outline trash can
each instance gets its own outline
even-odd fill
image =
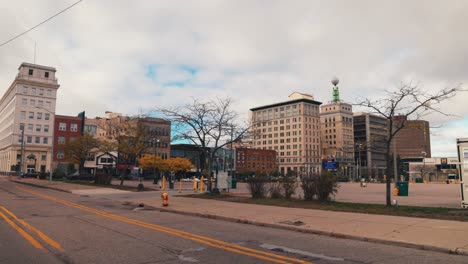
[[[408,182],[398,182],[397,181],[396,186],[398,189],[398,196],[408,196]]]
[[[231,182],[231,189],[236,189],[237,187],[237,179],[232,179]]]

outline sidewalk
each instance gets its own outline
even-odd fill
[[[314,210],[310,209],[290,208],[245,204],[212,200],[181,197],[169,196],[169,207],[162,208],[160,199],[155,199],[160,193],[155,191],[155,197],[147,198],[119,198],[120,200],[137,204],[142,203],[148,206],[158,208],[164,211],[224,220],[303,232],[394,245],[458,254],[468,255],[468,223],[465,222],[404,217]],[[76,187],[95,188],[95,187],[64,183],[54,183],[50,186],[49,182],[32,179],[27,179],[29,184],[36,184],[44,187],[52,187],[70,192]],[[23,179],[18,181],[27,182]]]

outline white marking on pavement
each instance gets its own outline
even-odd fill
[[[279,249],[285,252],[297,254],[310,257],[323,259],[333,261],[344,261],[344,259],[340,258],[331,257],[320,254],[317,254],[309,252],[291,248],[280,246],[268,244],[261,244],[260,247],[271,250],[278,249]]]
[[[179,255],[178,258],[183,261],[190,262],[198,262],[198,260],[191,257],[186,257],[182,255]]]
[[[198,247],[196,248],[190,248],[182,251],[183,253],[192,252],[199,252],[204,250],[207,248],[202,247]]]

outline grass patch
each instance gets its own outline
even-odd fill
[[[194,194],[184,196],[187,197],[206,199],[214,199],[224,201],[252,204],[271,206],[276,206],[294,208],[312,209],[321,210],[345,212],[400,216],[425,218],[447,220],[468,221],[468,210],[461,209],[434,207],[400,206],[398,208],[392,207],[386,207],[385,205],[377,204],[350,203],[333,201],[329,202],[307,201],[295,199],[254,199],[226,194],[215,195],[209,194]]]

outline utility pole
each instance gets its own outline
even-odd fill
[[[20,175],[22,174],[23,170],[22,171],[24,160],[24,127],[21,131],[21,156],[19,170]]]

